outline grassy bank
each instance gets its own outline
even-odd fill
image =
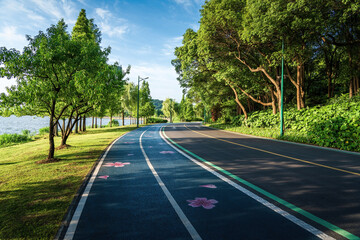
[[[299,110],[293,107],[289,107],[285,110],[284,115],[285,121],[284,125],[286,129],[283,137],[280,138],[279,134],[279,113],[273,115],[271,109],[260,111],[250,112],[246,121],[243,115],[234,116],[227,124],[212,124],[211,126],[219,128],[242,133],[291,141],[335,148],[343,150],[360,152],[360,96],[356,96],[349,99],[348,95],[343,95],[332,99],[325,105],[320,105]]]
[[[102,152],[114,139],[127,132],[134,129],[134,127],[118,127],[114,128],[90,129],[87,133],[70,136],[68,143],[71,147],[56,151],[55,157],[61,159],[61,161],[48,164],[38,164],[35,162],[45,159],[47,155],[48,145],[48,139],[42,139],[12,146],[0,148],[0,239],[49,239],[53,238],[69,205],[85,177]],[[58,136],[55,141],[58,146],[61,140]]]

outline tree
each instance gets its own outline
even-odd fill
[[[152,99],[150,93],[149,83],[148,82],[144,80],[142,83],[142,85],[139,91],[140,91],[139,96],[140,94],[140,100],[139,98],[140,104],[139,115],[146,118],[151,116],[154,115],[155,111],[155,107],[152,101]]]
[[[162,111],[164,113],[165,117],[170,118],[170,123],[172,123],[172,120],[176,113],[175,110],[175,100],[171,99],[172,98],[168,98],[163,102]]]
[[[76,76],[74,80],[74,84],[68,86],[73,93],[72,97],[64,99],[70,105],[66,113],[69,119],[65,129],[61,129],[62,135],[62,140],[59,149],[67,146],[66,142],[71,133],[73,128],[79,120],[80,116],[95,110],[99,116],[104,116],[106,108],[103,104],[108,104],[104,97],[111,95],[112,88],[111,87],[111,77],[112,69],[106,63],[108,54],[110,53],[110,48],[106,48],[102,50],[100,45],[101,39],[101,35],[99,30],[92,20],[87,20],[85,11],[83,8],[80,12],[72,32],[71,41],[76,43],[80,46],[83,53],[87,55],[87,59],[85,59],[80,63],[84,66],[82,70],[77,71]]]
[[[13,77],[17,79],[17,85],[7,89],[8,95],[2,94],[1,99],[2,107],[8,108],[15,107],[21,110],[23,114],[49,115],[49,151],[47,161],[54,161],[54,128],[70,104],[62,102],[73,96],[73,92],[68,87],[74,85],[75,75],[84,68],[82,61],[86,61],[87,55],[81,52],[81,44],[71,41],[71,37],[66,31],[66,26],[64,21],[60,20],[57,25],[53,25],[47,29],[45,33],[40,31],[34,38],[27,36],[29,43],[24,49],[22,53],[13,49],[1,48],[0,53],[1,59],[1,77],[5,76],[9,78]]]

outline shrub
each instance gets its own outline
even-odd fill
[[[285,124],[285,128],[295,131],[297,134],[302,135],[302,139],[307,139],[307,142],[326,147],[333,147],[345,150],[354,151],[360,151],[360,97],[354,97],[350,100],[347,94],[331,100],[328,105],[322,106],[308,107],[301,110],[298,110],[294,107],[286,109],[284,113]],[[233,117],[230,124],[237,126],[246,126],[250,128],[279,128],[280,122],[279,112],[275,115],[273,114],[271,109],[268,110],[251,112],[245,122],[244,115]]]
[[[119,122],[117,120],[113,119],[112,119],[111,123],[112,121],[112,126],[115,127],[119,126]],[[106,127],[110,127],[110,121],[106,126]]]
[[[49,133],[49,127],[46,127],[39,129],[39,134],[42,135]]]
[[[15,134],[3,134],[1,135],[0,136],[0,145],[5,145],[13,143],[17,143],[24,142],[31,140],[31,137],[29,135]]]
[[[167,123],[167,120],[165,119],[159,118],[155,118],[151,117],[153,118],[148,118],[147,121],[147,123]]]

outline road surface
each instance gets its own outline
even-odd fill
[[[212,129],[195,124],[161,124],[140,128],[121,137],[109,148],[98,165],[84,192],[64,238],[69,239],[277,239],[359,239],[360,231],[359,184],[360,178],[359,155],[245,136]]]

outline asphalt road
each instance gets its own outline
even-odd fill
[[[356,234],[360,235],[360,221],[359,204],[357,200],[359,196],[358,185],[360,174],[356,175],[360,170],[356,163],[360,159],[359,155],[354,155],[237,135],[207,128],[194,124],[150,125],[129,133],[115,141],[103,157],[86,187],[64,239],[235,239],[321,239],[344,238],[357,239]]]
[[[276,205],[337,239],[359,239],[360,229],[360,154],[355,154],[316,147],[257,138],[221,131],[192,124],[179,124],[172,126],[167,126],[165,129],[167,136],[180,145],[193,153],[240,178],[247,181],[243,185]],[[248,182],[267,192],[263,194],[247,184]]]

